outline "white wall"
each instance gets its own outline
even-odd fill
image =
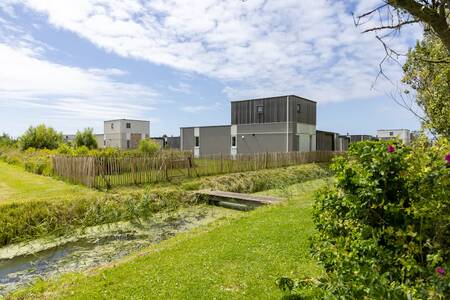
[[[150,137],[150,121],[132,120],[122,119],[124,120],[112,120],[104,122],[104,136],[106,143],[106,147],[112,147],[122,149],[127,149],[127,142],[130,138],[131,134],[140,134],[144,137]],[[126,128],[126,123],[130,123],[130,128]]]
[[[380,139],[393,139],[397,138],[403,141],[403,143],[407,145],[410,144],[410,130],[406,129],[385,129],[381,130],[377,130],[377,137]]]

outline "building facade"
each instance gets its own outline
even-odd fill
[[[398,139],[402,141],[405,145],[409,145],[411,141],[411,134],[410,130],[406,129],[379,129],[381,130],[377,130],[377,138],[380,140],[391,140]]]
[[[231,101],[231,125],[196,127],[185,127],[180,129],[181,145],[181,150],[193,150],[195,157],[221,153],[234,155],[244,153],[273,152],[316,151],[316,102],[293,95],[237,101]]]
[[[377,140],[377,138],[370,135],[350,135],[350,143],[352,143],[364,141],[372,141]]]
[[[150,121],[139,120],[119,119],[117,120],[109,120],[104,122],[104,141],[103,143],[104,147],[111,147],[116,148],[122,150],[132,149],[136,149],[140,141],[150,136]]]
[[[350,143],[350,137],[338,134],[340,133],[316,130],[316,138],[317,142],[316,146],[316,150],[321,151],[344,151],[348,150],[348,147]]]

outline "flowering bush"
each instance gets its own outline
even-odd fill
[[[443,139],[431,147],[424,140],[420,140],[414,147],[407,147],[393,142],[366,142],[353,144],[345,157],[337,157],[332,165],[336,180],[333,186],[326,188],[318,193],[314,209],[314,219],[317,230],[312,246],[314,256],[320,261],[327,274],[318,280],[303,280],[295,282],[287,278],[280,279],[279,284],[282,288],[303,297],[321,298],[380,299],[444,299],[450,297],[450,277],[448,273],[450,266],[450,187],[449,178],[450,164],[447,159],[450,151],[448,141]]]

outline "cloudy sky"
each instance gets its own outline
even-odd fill
[[[361,34],[362,28],[355,28],[352,13],[359,13],[375,7],[380,0],[348,1],[296,0],[130,0],[0,0],[0,131],[17,136],[29,126],[44,123],[68,134],[85,127],[94,127],[95,131],[102,133],[102,120],[118,118],[134,118],[151,120],[151,135],[179,134],[179,126],[228,124],[230,120],[230,100],[291,94],[302,96],[318,102],[318,129],[350,133],[374,133],[379,128],[404,128],[417,129],[419,125],[416,119],[386,96],[394,87],[385,80],[380,80],[374,85],[379,63],[384,55],[384,50],[372,34]],[[420,38],[420,28],[410,27],[389,42],[398,50],[404,52]],[[401,68],[393,64],[384,66],[394,83],[401,78]]]

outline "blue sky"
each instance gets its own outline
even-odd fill
[[[342,1],[250,0],[246,1],[192,0],[77,0],[1,0],[0,5],[0,131],[19,136],[28,126],[45,123],[67,134],[86,127],[93,127],[98,134],[102,132],[103,120],[119,118],[147,119],[151,121],[151,135],[177,135],[181,126],[229,124],[230,120],[230,100],[291,94],[307,97],[318,102],[318,129],[355,134],[373,134],[379,128],[402,128],[417,129],[420,125],[413,115],[400,107],[387,96],[395,87],[385,80],[378,80],[373,88],[379,64],[385,52],[372,34],[361,34],[361,28],[355,28],[351,13],[364,11],[380,4],[378,0]],[[412,26],[390,42],[398,51],[406,51],[420,36],[420,29]],[[401,78],[401,67],[391,64],[384,69],[395,83]]]

